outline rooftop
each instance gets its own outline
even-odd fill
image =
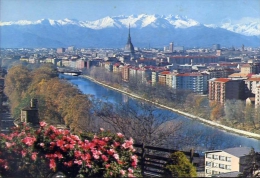
[[[236,147],[232,148],[224,149],[223,151],[228,153],[237,157],[241,157],[249,154],[252,149],[253,148],[245,147]]]
[[[215,82],[221,82],[225,83],[231,80],[232,79],[224,78],[219,78],[215,79]]]

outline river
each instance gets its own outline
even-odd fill
[[[255,139],[246,137],[231,133],[203,124],[196,120],[188,118],[165,109],[158,108],[158,112],[162,112],[170,116],[175,120],[183,123],[182,129],[181,129],[179,134],[183,137],[182,141],[186,138],[193,138],[188,141],[190,145],[186,145],[187,146],[186,150],[192,146],[196,145],[196,150],[200,150],[204,151],[210,148],[219,149],[223,149],[227,148],[240,146],[253,147],[255,150],[260,151],[260,140]],[[65,79],[69,81],[73,85],[77,86],[82,93],[95,96],[96,98],[114,103],[121,103],[129,101],[132,102],[137,102],[135,99],[131,98],[126,95],[116,91],[107,88],[98,84],[97,84],[90,80],[83,78],[64,75],[61,74],[60,77]],[[176,142],[173,144],[178,145],[179,146],[174,148],[178,149],[186,147],[180,143]]]

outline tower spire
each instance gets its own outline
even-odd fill
[[[130,22],[129,25],[129,31],[128,38],[128,42],[131,42],[130,29]]]
[[[134,56],[134,49],[133,45],[131,41],[130,28],[130,22],[129,24],[129,30],[128,28],[129,31],[127,43],[125,47],[125,48],[124,52],[130,54],[132,56]]]

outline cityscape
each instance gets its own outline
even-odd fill
[[[159,8],[155,9],[146,0],[139,3],[135,1],[111,1],[111,5],[104,1],[76,1],[70,4],[72,9],[56,14],[51,6],[49,17],[38,4],[34,9],[40,11],[30,18],[31,12],[26,12],[20,17],[7,11],[10,7],[19,8],[20,2],[3,0],[2,5],[6,8],[0,21],[1,35],[0,45],[1,75],[0,81],[1,95],[1,115],[0,176],[15,176],[24,172],[25,177],[33,177],[37,175],[53,177],[75,177],[80,176],[109,177],[143,177],[147,176],[164,177],[259,177],[260,170],[260,16],[259,1],[213,1],[195,0],[203,7],[213,8],[208,18],[220,18],[221,23],[215,19],[211,21],[203,15],[188,10],[194,1],[184,5],[181,1],[153,1]],[[59,9],[67,9],[69,4],[57,6],[60,1],[39,1],[42,6],[51,4]],[[242,12],[239,16],[226,7],[231,4]],[[88,17],[81,15],[83,5],[88,11]],[[223,14],[213,9],[223,4]],[[102,13],[98,14],[92,9],[101,6]],[[167,5],[180,14],[169,15],[170,9]],[[11,162],[17,159],[26,161],[15,165]],[[27,2],[24,7],[33,7],[35,2]],[[184,163],[187,171],[178,171]],[[78,5],[82,5],[76,13],[72,12]],[[47,157],[41,162],[40,154]],[[243,6],[251,8],[251,11],[245,10]],[[124,12],[125,5],[131,7]],[[141,5],[146,5],[144,9],[140,10]],[[184,155],[181,161],[178,154]],[[12,168],[18,172],[9,172]]]

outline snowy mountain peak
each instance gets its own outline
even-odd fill
[[[21,25],[25,26],[28,25],[45,25],[58,26],[73,25],[85,28],[88,28],[96,30],[108,28],[128,28],[129,23],[132,28],[136,28],[138,29],[151,27],[152,28],[183,28],[183,29],[195,26],[200,26],[200,25],[204,26],[208,28],[221,28],[237,33],[250,36],[257,35],[255,36],[260,36],[260,19],[244,18],[240,21],[235,23],[230,21],[224,22],[220,25],[210,24],[201,24],[197,21],[189,18],[187,16],[173,15],[166,15],[168,16],[163,15],[153,14],[152,15],[146,14],[140,14],[136,15],[131,15],[127,16],[123,15],[117,16],[112,17],[108,16],[98,20],[92,21],[79,21],[74,19],[70,19],[66,18],[62,20],[43,19],[35,21],[22,20],[14,22],[15,21],[3,22],[0,21],[0,26]]]

